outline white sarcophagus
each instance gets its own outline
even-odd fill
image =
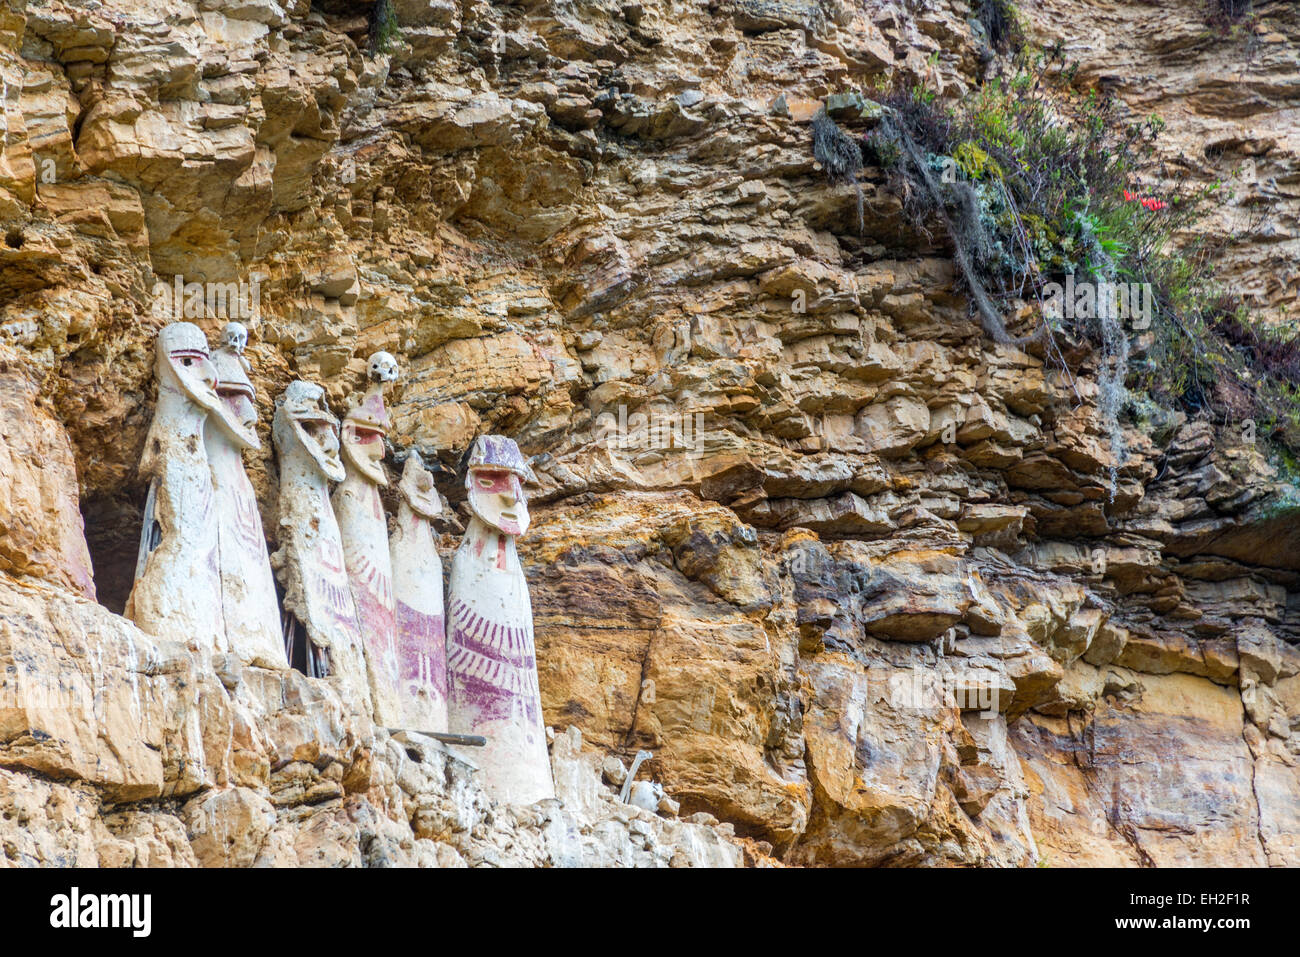
[[[436,549],[432,520],[441,513],[441,502],[433,480],[417,452],[409,452],[398,487],[399,507],[396,525],[390,539],[402,721],[400,727],[414,731],[441,732],[448,731],[446,651],[442,563]]]
[[[191,323],[170,323],[159,332],[156,347],[157,404],[139,470],[149,483],[134,585],[124,612],[146,632],[214,651],[227,651],[221,594],[215,497],[211,471],[203,434],[207,418],[219,419],[233,441],[249,448],[257,443],[256,436],[234,416],[215,390],[217,379],[203,331]]]
[[[255,492],[245,469],[241,454],[244,447],[259,448],[255,430],[257,416],[254,391],[243,354],[248,335],[241,323],[231,322],[223,330],[221,342],[211,355],[217,378],[216,391],[231,415],[255,440],[249,447],[238,434],[230,432],[223,418],[209,417],[205,429],[205,442],[212,474],[223,618],[227,649],[243,662],[276,669],[287,665],[275,585]]]
[[[342,426],[342,446],[345,477],[331,499],[340,529],[346,568],[360,628],[375,722],[388,728],[401,728],[402,712],[388,528],[379,490],[388,483],[382,463],[390,422],[384,403],[382,388],[397,378],[397,364],[389,354],[381,352],[371,356],[367,368],[372,383],[360,401],[347,413]]]
[[[322,387],[302,381],[293,381],[278,402],[272,429],[280,465],[280,546],[271,559],[284,591],[284,631],[290,662],[302,662],[303,670],[312,677],[330,677],[347,697],[366,715],[373,711],[357,617],[348,578],[339,528],[329,497],[328,482],[344,480],[344,469],[339,457],[338,422],[325,406]]]
[[[449,680],[449,719],[452,733],[486,735],[488,744],[476,756],[485,789],[499,802],[522,804],[555,797],[538,686],[531,604],[527,584],[516,550],[516,538],[527,530],[528,514],[522,484],[531,478],[530,469],[513,441],[499,436],[481,436],[470,453],[466,478],[472,520],[453,559],[448,607],[447,657]]]

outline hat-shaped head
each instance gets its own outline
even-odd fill
[[[533,479],[532,471],[515,442],[503,436],[485,435],[476,439],[468,458],[465,484],[469,494],[469,508],[477,518],[507,534],[516,536],[524,533],[530,523],[523,483]]]

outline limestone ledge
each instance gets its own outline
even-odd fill
[[[154,639],[94,603],[48,586],[2,579],[0,589],[0,861],[9,866],[738,866],[743,855],[732,828],[705,814],[690,820],[667,819],[619,802],[599,777],[597,755],[584,751],[576,728],[558,737],[551,754],[559,798],[527,807],[493,806],[476,782],[472,764],[426,738],[400,742],[346,706],[329,684],[294,672],[241,667],[231,657],[213,659],[178,642]]]

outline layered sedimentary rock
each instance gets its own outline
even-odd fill
[[[949,253],[910,227],[881,170],[863,170],[863,231],[852,187],[829,185],[813,160],[807,121],[823,103],[854,132],[872,122],[852,96],[889,72],[956,98],[1001,67],[962,2],[394,4],[400,32],[385,51],[370,49],[367,3],[63,4],[0,6],[0,384],[0,519],[0,800],[5,857],[18,863],[738,863],[779,858],[791,864],[1297,864],[1300,851],[1300,555],[1296,500],[1244,430],[1165,410],[1123,431],[1129,458],[1116,462],[1098,412],[1097,359],[1086,342],[1071,344],[1068,368],[985,338],[958,286]],[[119,611],[129,593],[147,484],[136,470],[154,412],[152,288],[178,278],[206,284],[260,280],[260,315],[247,319],[262,446],[246,462],[272,548],[285,549],[284,456],[271,453],[272,402],[294,378],[318,382],[336,415],[377,349],[398,357],[405,379],[388,397],[394,446],[419,449],[452,513],[439,546],[448,562],[466,512],[460,459],[479,434],[512,435],[531,462],[533,526],[518,546],[535,613],[538,682],[559,806],[494,806],[455,757],[392,739],[329,683],[260,668],[139,629],[93,602],[75,503],[80,502],[99,601]],[[1114,88],[1136,116],[1162,115],[1169,156],[1206,181],[1254,166],[1205,228],[1235,237],[1222,257],[1225,273],[1274,319],[1294,293],[1298,12],[1289,2],[1259,2],[1249,31],[1215,31],[1185,2],[1092,4],[1023,4],[1032,38],[1066,41],[1078,89]],[[679,821],[617,803],[596,769],[649,750],[641,772],[681,805]],[[191,316],[213,338],[229,316]]]
[[[6,477],[0,488],[0,570],[10,574],[33,575],[54,580],[92,599],[95,595],[91,560],[86,544],[83,519],[77,498],[76,464],[66,432],[49,411],[38,403],[39,392],[19,353],[0,347],[0,393],[3,397],[0,408],[0,472]]]
[[[348,706],[331,686],[291,670],[245,666],[234,655],[217,655],[146,635],[129,622],[86,600],[37,581],[22,584],[5,579],[0,585],[0,650],[3,740],[0,744],[0,812],[5,825],[3,860],[7,866],[691,866],[737,866],[743,857],[732,827],[702,814],[692,821],[669,820],[617,803],[599,783],[593,754],[584,754],[576,728],[558,742],[552,755],[564,799],[516,809],[490,803],[468,764],[440,749],[396,741]]]

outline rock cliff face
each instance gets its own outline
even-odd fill
[[[910,227],[878,170],[863,173],[864,231],[852,187],[829,185],[812,158],[808,120],[823,98],[890,72],[959,97],[995,66],[967,0],[569,0],[391,0],[393,37],[366,0],[0,1],[0,862],[23,865],[484,864],[1300,864],[1300,514],[1243,431],[1169,413],[1151,433],[1127,428],[1128,459],[1114,462],[1099,417],[1095,358],[1073,356],[1074,373],[983,336],[955,282],[950,254]],[[540,680],[561,803],[493,807],[461,760],[370,726],[319,682],[203,654],[179,635],[146,635],[119,615],[130,587],[145,489],[136,470],[154,402],[151,358],[166,288],[179,281],[256,287],[250,347],[263,450],[247,457],[269,537],[278,526],[271,401],[293,377],[320,381],[338,412],[377,349],[398,356],[404,380],[389,397],[395,445],[418,447],[453,506],[464,500],[455,467],[476,434],[507,433],[534,459],[533,527],[520,543],[535,606]],[[1164,117],[1168,158],[1205,182],[1256,166],[1204,228],[1232,237],[1222,268],[1273,318],[1296,300],[1300,246],[1300,7],[1264,0],[1246,36],[1208,31],[1197,3],[1024,3],[1030,35],[1081,62],[1075,85],[1111,89],[1136,113]],[[616,803],[597,769],[637,751],[682,811],[675,820]],[[214,338],[225,319],[203,309],[194,319]]]

